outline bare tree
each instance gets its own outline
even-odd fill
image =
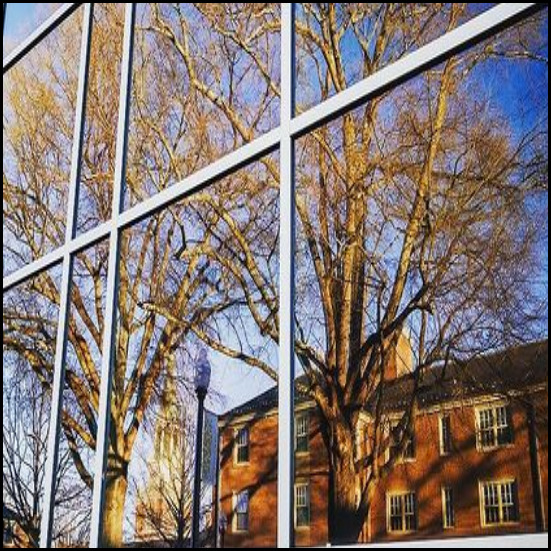
[[[16,546],[38,548],[42,516],[42,500],[44,493],[49,425],[51,409],[50,396],[39,383],[30,376],[23,365],[19,362],[20,373],[9,377],[5,376],[3,388],[4,413],[3,436],[3,501],[14,514],[18,526],[13,535]],[[54,539],[59,542],[68,542],[71,536],[73,544],[80,542],[77,535],[89,521],[86,511],[74,507],[81,499],[82,488],[74,482],[71,471],[72,461],[67,449],[62,447],[56,478],[55,508],[64,512],[60,521],[56,523]]]
[[[474,93],[494,62],[505,72],[507,65],[547,63],[541,56],[541,22],[536,19],[462,56],[312,133],[297,144],[298,182],[299,255],[296,351],[308,383],[304,387],[320,408],[331,469],[331,541],[353,540],[365,522],[373,491],[393,464],[380,462],[390,444],[384,428],[385,376],[405,331],[412,337],[417,385],[430,367],[536,336],[546,309],[542,296],[532,296],[538,242],[543,226],[539,207],[547,192],[547,135],[541,107],[532,97],[525,123],[513,132],[512,114]],[[138,438],[163,389],[170,358],[197,337],[218,352],[257,368],[277,382],[272,350],[279,343],[279,168],[275,154],[123,232],[121,251],[116,358],[112,396],[103,547],[122,547],[129,469]],[[126,205],[136,204],[277,125],[280,85],[278,60],[280,19],[279,4],[144,4],[138,21]],[[55,63],[30,59],[9,73],[4,112],[4,220],[13,237],[7,256],[14,265],[36,258],[63,241],[65,213],[63,195],[72,129],[63,113],[74,106],[75,74],[55,47]],[[304,4],[298,24],[301,76],[315,92],[305,95],[303,106],[328,97],[457,25],[470,15],[469,4]],[[88,283],[73,286],[69,339],[79,367],[67,379],[72,408],[64,410],[63,427],[79,475],[89,488],[93,482],[82,453],[95,450],[100,383],[96,350],[101,348],[104,323],[102,299],[108,254],[84,252],[80,261]],[[110,217],[116,101],[103,101],[104,92],[117,90],[117,73],[97,68],[118,62],[120,52],[110,38],[122,35],[122,16],[114,6],[112,16],[96,26],[96,40],[105,47],[93,62],[91,82],[88,131],[83,162],[87,212],[82,227],[87,228]],[[36,349],[20,337],[27,321],[25,312],[10,311],[14,335],[3,343],[25,359],[41,381],[51,381],[53,364],[39,360]],[[376,429],[368,457],[357,458],[354,444],[362,411],[369,406],[374,412]],[[401,424],[406,446],[417,406],[414,386]],[[54,281],[46,279],[35,290],[55,303],[60,293]],[[68,52],[77,40],[78,29],[65,27],[60,34]],[[360,53],[351,72],[350,43]]]
[[[388,475],[410,441],[418,407],[417,392],[431,368],[546,336],[547,305],[539,280],[542,240],[546,234],[546,191],[547,103],[528,93],[521,135],[513,130],[517,112],[505,111],[488,95],[472,96],[493,66],[505,77],[504,59],[518,64],[547,63],[540,54],[545,33],[538,18],[463,55],[453,58],[404,87],[379,98],[304,138],[298,145],[298,217],[300,225],[296,351],[308,382],[305,389],[319,406],[331,470],[330,529],[332,542],[355,541],[363,528],[376,487]],[[447,4],[447,8],[391,4],[366,9],[365,5],[308,4],[297,28],[313,64],[320,67],[320,100],[350,85],[346,54],[353,32],[363,50],[361,77],[366,77],[436,33],[441,34],[458,26],[470,12],[467,4]],[[233,291],[247,307],[245,316],[256,321],[260,334],[278,343],[278,297],[268,252],[277,247],[277,208],[270,223],[266,207],[259,216],[232,215],[233,194],[202,196],[205,211],[219,216],[221,222],[213,226],[205,215],[205,230],[213,235],[217,246],[208,254],[230,278]],[[388,369],[397,361],[404,332],[413,346],[412,387],[398,427],[400,442],[393,446],[384,418]],[[194,333],[216,350],[273,374],[273,368],[260,360],[254,345],[242,341],[239,348],[228,345],[227,326],[239,327],[238,321],[213,314],[204,326],[193,326]],[[355,454],[360,417],[367,409],[374,417],[370,449],[365,458]],[[277,185],[277,166],[268,159],[262,163],[273,181],[259,195],[266,199]],[[259,200],[243,171],[240,192],[249,201]],[[159,30],[174,43],[178,38],[166,21],[158,23]],[[196,83],[195,90],[209,99],[212,95],[205,83]],[[186,58],[185,35],[177,49]],[[165,317],[172,320],[177,310],[166,309]],[[394,450],[390,461],[385,461],[390,447]]]
[[[198,245],[190,252],[185,250],[180,222],[170,209],[126,233],[121,245],[119,312],[117,363],[113,386],[103,543],[107,547],[120,547],[122,543],[129,468],[134,448],[147,414],[161,395],[169,357],[180,348],[191,332],[190,327],[206,318],[211,312],[225,307],[224,300],[211,301],[208,267],[201,260],[201,249]],[[10,270],[62,244],[65,230],[66,193],[72,134],[72,118],[76,105],[75,47],[78,53],[79,25],[72,19],[44,43],[43,47],[11,72],[5,91],[7,106],[4,110],[4,225],[10,235],[5,253],[5,269]],[[93,482],[88,456],[96,450],[100,383],[100,356],[105,321],[103,307],[107,261],[104,246],[79,254],[77,274],[72,287],[69,327],[70,366],[67,370],[62,427],[74,467],[86,486],[91,489]],[[108,210],[115,146],[112,126],[117,108],[116,103],[105,101],[106,94],[118,91],[117,73],[107,69],[117,65],[123,25],[120,11],[113,5],[107,16],[101,11],[96,19],[94,37],[101,55],[92,58],[83,177],[84,201],[89,209],[81,223],[84,230],[111,215]],[[10,324],[10,333],[4,333],[4,346],[26,362],[40,381],[49,389],[53,378],[54,339],[44,337],[43,351],[28,336],[26,325],[32,322],[37,334],[55,334],[55,327],[49,327],[39,316],[30,320],[28,309],[6,306],[3,316]],[[174,308],[190,314],[187,323],[167,323],[142,307],[140,296],[162,297],[169,292],[175,297]],[[34,282],[34,294],[59,304],[59,282],[46,274]],[[175,244],[181,249],[177,271],[171,264]],[[146,140],[157,148],[157,136],[145,133]],[[129,190],[141,183],[128,176]],[[165,105],[172,100],[166,94],[160,98]],[[148,181],[141,181],[145,191]]]
[[[19,529],[14,534],[18,547],[39,547],[40,524],[42,512],[41,501],[44,489],[44,479],[49,413],[49,399],[35,385],[21,382],[16,390],[3,386],[4,408],[3,445],[3,502],[10,507],[16,517]]]

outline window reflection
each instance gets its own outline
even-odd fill
[[[13,548],[38,548],[44,503],[46,465],[51,407],[51,401],[58,319],[58,291],[60,283],[60,269],[53,269],[3,295],[3,503],[4,543]]]
[[[84,233],[109,220],[112,215],[112,200],[115,166],[117,127],[119,104],[122,46],[124,27],[125,5],[120,3],[95,3],[94,8],[91,53],[85,124],[85,135],[82,159],[82,167],[77,226],[78,233]]]
[[[89,548],[90,540],[93,484],[94,484],[99,402],[100,394],[106,282],[108,253],[108,242],[103,242],[77,255],[74,261],[68,337],[69,341],[65,371],[59,465],[57,475],[59,481],[54,502],[53,548]]]
[[[172,3],[138,3],[139,10],[134,65],[129,165],[125,203],[129,208],[182,179],[279,125],[280,54],[280,5],[275,3],[258,4],[248,3],[204,4]]]
[[[547,191],[548,185],[547,12],[401,85],[302,138],[295,144],[297,165],[296,380],[294,523],[298,547],[546,531],[548,514],[548,420]],[[202,461],[200,538],[202,547],[275,547],[277,541],[279,280],[279,158],[275,153],[141,220],[121,234],[116,329],[101,547],[189,547],[195,462]],[[125,201],[130,208],[279,125],[280,6],[276,4],[162,4],[139,4]],[[81,29],[73,17],[4,76],[4,277],[64,243]],[[45,468],[60,293],[59,269],[36,277],[3,297],[4,545],[37,548],[45,491]],[[299,4],[298,110],[321,102],[490,8],[493,4]],[[60,454],[54,498],[54,547],[89,547],[100,392],[108,243],[101,243],[75,256],[63,394]],[[77,231],[85,232],[110,219],[123,16],[122,4],[97,4]],[[214,366],[205,425],[197,427],[194,373],[202,357]],[[197,450],[196,431],[204,432],[204,449]]]
[[[68,195],[70,174],[81,42],[81,10],[79,10],[50,35],[15,67],[3,75],[3,277],[59,248],[65,240]]]
[[[4,59],[16,48],[20,45],[53,14],[64,3],[8,3],[5,17],[3,37],[3,57]]]
[[[299,110],[304,110],[317,104],[359,82],[415,50],[429,43],[497,4],[492,3],[298,3],[296,28],[297,42],[297,98]]]
[[[547,463],[547,177],[547,17],[545,13],[438,67],[301,139],[297,145],[297,353],[302,371],[297,382],[298,408],[309,398],[312,415],[318,418],[323,441],[309,450],[313,457],[323,456],[324,468],[315,470],[297,456],[297,484],[315,472],[324,474],[311,490],[322,494],[312,502],[312,520],[318,519],[323,529],[306,533],[296,527],[298,546],[408,540],[413,539],[545,531]],[[311,21],[326,7],[309,4]],[[345,61],[351,60],[344,37],[339,50]],[[330,33],[330,12],[323,19]],[[448,18],[463,5],[454,4]]]
[[[269,545],[275,544],[277,489],[277,414],[279,255],[279,168],[277,154],[257,162],[122,232],[115,377],[113,392],[103,545],[111,548],[129,544],[183,546],[190,538],[197,405],[194,384],[195,369],[202,352],[206,349],[213,372],[208,398],[202,455],[201,542],[211,545],[217,535],[218,501],[228,521],[227,543],[241,544],[243,536],[257,533]],[[269,420],[258,422],[247,413],[251,403],[260,404],[270,413]],[[267,520],[274,525],[274,531],[262,535]],[[265,471],[261,483],[254,478],[257,469]],[[165,169],[161,164],[156,170],[161,178]],[[218,487],[218,469],[225,483]]]

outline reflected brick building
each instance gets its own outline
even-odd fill
[[[415,437],[400,460],[377,489],[362,537],[362,543],[432,538],[496,535],[547,531],[548,512],[548,342],[518,348],[460,365],[434,370],[423,376],[419,392],[419,409],[415,424]],[[224,547],[277,547],[277,442],[278,438],[277,393],[275,389],[226,415],[221,421],[221,452],[220,505],[222,517],[229,519]],[[303,397],[298,397],[296,411],[297,470],[295,500],[296,541],[298,546],[323,546],[329,541],[328,524],[329,476],[328,462],[315,405]],[[412,376],[399,367],[389,374],[385,416],[390,422],[404,411],[406,398],[411,395],[414,382]],[[369,448],[369,411],[368,407],[357,446]]]

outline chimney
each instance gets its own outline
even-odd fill
[[[404,330],[400,336],[396,345],[390,353],[389,361],[385,369],[385,381],[390,382],[402,377],[413,372],[414,370],[414,355],[411,340]]]

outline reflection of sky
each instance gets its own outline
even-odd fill
[[[490,66],[479,74],[477,85],[484,83],[484,90],[495,105],[499,106],[516,125],[513,130],[520,134],[528,125],[533,125],[535,121],[530,119],[530,109],[524,109],[528,116],[521,125],[517,109],[527,102],[534,101],[539,98],[533,95],[538,85],[548,84],[547,68],[533,63],[528,71],[515,63],[505,62],[509,64],[505,72],[508,76],[506,85],[495,76],[503,77],[504,71],[495,71],[495,66]],[[213,353],[211,358],[215,367],[213,375],[213,390],[226,398],[221,403],[211,404],[213,409],[219,412],[229,409],[257,395],[274,384],[255,369]],[[6,18],[4,45],[11,46],[24,39],[40,24],[48,17],[59,4],[22,3],[9,5]],[[541,248],[541,280],[546,291],[548,286],[548,248],[547,240],[543,240]],[[358,53],[356,44],[349,38],[344,41],[344,48],[347,66],[352,68],[356,64]],[[480,13],[494,4],[473,4],[473,13]],[[527,87],[526,83],[531,83],[532,87]],[[546,47],[544,54],[548,55]],[[540,95],[539,100],[544,100]]]
[[[299,58],[306,57],[301,62],[299,83],[297,91],[298,104],[310,106],[320,101],[321,92],[319,80],[318,69],[302,48],[299,40],[298,45]],[[353,30],[350,27],[343,37],[340,44],[341,48],[346,79],[349,86],[359,82],[363,75],[363,60],[364,56],[362,48]],[[437,30],[432,29],[430,33],[425,32],[421,39],[421,43],[413,47],[408,47],[408,51],[413,51],[419,47],[428,43],[432,40],[441,36],[442,30],[447,23],[447,17],[452,3],[445,3],[440,11],[442,15],[446,14],[445,18],[438,17]],[[468,3],[467,10],[462,18],[461,23],[466,22],[496,6],[496,3]],[[298,3],[297,16],[300,21],[306,21],[306,14],[302,3]],[[319,50],[317,50],[315,56],[323,71],[327,71],[327,65]],[[318,34],[322,34],[317,22],[310,20],[311,27]],[[369,31],[364,29],[365,37],[372,35],[373,17],[369,22]],[[379,16],[382,12],[382,4],[380,8],[373,9],[373,14]],[[403,3],[407,6],[406,11],[414,6],[410,3]],[[333,95],[335,91],[331,90],[329,95]],[[371,54],[375,46],[373,41]],[[387,65],[386,61],[382,64]]]
[[[548,65],[540,60],[519,60],[503,59],[484,64],[475,74],[474,81],[476,88],[480,90],[480,96],[487,98],[492,110],[501,112],[509,125],[508,130],[513,137],[513,143],[518,144],[526,134],[548,132]],[[541,229],[540,241],[534,285],[539,288],[536,293],[541,294],[542,300],[547,300],[548,290],[548,225]],[[548,31],[547,18],[545,24],[540,30],[540,50],[531,53],[544,59],[548,59]],[[538,219],[543,220],[541,213],[547,211],[547,192],[529,204],[528,210],[540,215]]]
[[[3,56],[7,55],[13,48],[29,37],[36,28],[46,21],[49,16],[62,4],[60,3],[9,3],[6,14],[3,43]]]

